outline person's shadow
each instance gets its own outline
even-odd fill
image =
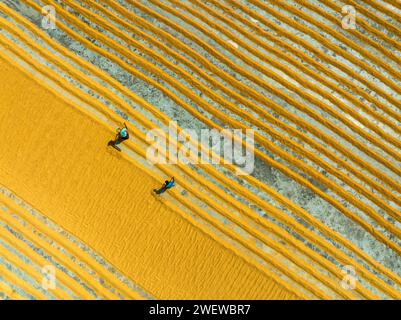
[[[121,150],[120,148],[112,144],[109,143],[113,141],[110,141],[108,144],[107,148],[106,146],[106,152],[112,156],[118,159],[122,159]],[[111,146],[112,148],[108,147]]]

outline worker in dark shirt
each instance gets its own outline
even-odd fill
[[[170,181],[166,180],[163,185],[160,189],[154,189],[154,192],[157,194],[161,194],[163,193],[174,186],[175,185],[175,181],[173,176]]]
[[[118,128],[117,130],[117,134],[115,140],[112,140],[108,142],[108,145],[113,147],[120,151],[122,150],[117,146],[117,145],[126,140],[130,138],[129,137],[128,129],[125,123],[124,124],[124,128]]]

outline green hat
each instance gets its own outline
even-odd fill
[[[120,130],[120,135],[123,137],[127,137],[128,133],[126,128],[124,128]]]

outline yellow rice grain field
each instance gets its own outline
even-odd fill
[[[341,1],[177,0],[98,0],[25,0],[0,2],[0,299],[399,299],[401,295],[401,114],[400,29],[401,5],[399,1],[347,1],[357,13],[356,28],[343,28],[341,19],[346,4]],[[255,172],[238,176],[238,167],[185,133],[187,129],[198,130],[206,128],[254,130]],[[156,129],[167,133],[173,120],[185,140],[169,137],[167,141],[179,149],[193,145],[197,152],[189,156],[190,163],[150,163],[146,153],[151,145],[147,133]],[[125,122],[131,138],[117,151],[106,144]],[[177,185],[159,197],[152,191],[173,175]],[[50,289],[43,284],[45,270],[53,270],[57,285]],[[218,164],[198,163],[201,154],[213,155]],[[172,161],[172,152],[162,154]]]

